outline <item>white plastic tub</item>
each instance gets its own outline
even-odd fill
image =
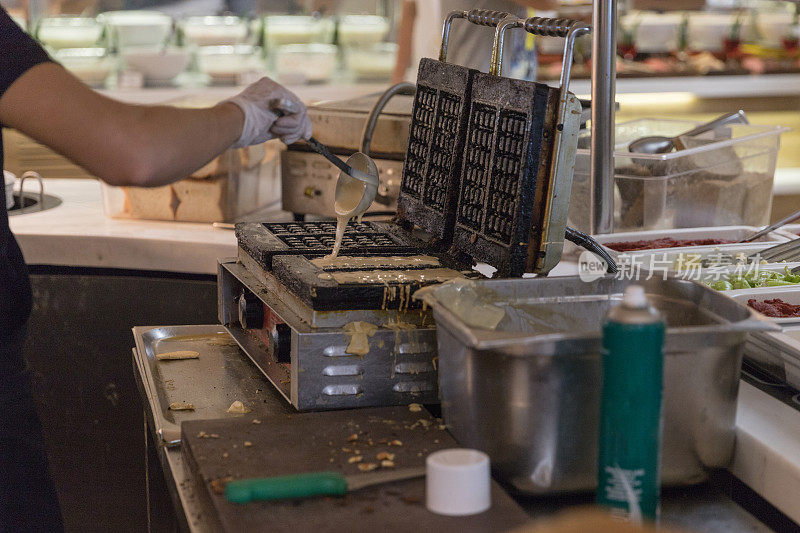
[[[633,154],[627,151],[628,144],[638,138],[654,135],[676,136],[696,126],[696,122],[656,119],[642,119],[616,125],[614,227],[616,231],[628,231],[738,225],[762,227],[767,224],[770,217],[773,179],[781,134],[789,129],[777,126],[733,125],[687,140],[691,148],[664,154]],[[569,220],[571,227],[588,231],[589,179],[590,149],[580,147],[577,151]],[[579,146],[587,146],[588,132],[579,138]]]
[[[171,17],[158,11],[113,11],[102,13],[97,19],[107,25],[113,45],[119,50],[127,47],[144,46],[156,46],[165,44],[171,35],[173,22]]]

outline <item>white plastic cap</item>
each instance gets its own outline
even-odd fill
[[[625,290],[623,294],[623,305],[630,308],[646,308],[649,306],[644,287],[640,285],[630,285]]]
[[[426,460],[426,503],[428,510],[438,514],[452,516],[463,516],[481,513],[491,508],[491,486],[490,463],[488,455],[478,450],[457,448],[438,451],[429,455]]]

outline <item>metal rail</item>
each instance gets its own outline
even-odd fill
[[[616,20],[617,0],[593,0],[592,79],[590,191],[589,197],[590,219],[589,234],[600,234],[612,232],[614,223],[614,164],[613,153],[615,142],[615,89],[616,67]]]

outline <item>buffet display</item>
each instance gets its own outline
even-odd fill
[[[329,82],[333,80],[389,80],[397,53],[397,44],[386,42],[390,28],[389,18],[372,15],[350,15],[339,17],[276,15],[252,18],[233,16],[191,16],[177,19],[156,10],[105,11],[96,17],[67,15],[45,17],[27,30],[51,52],[55,58],[87,84],[98,87],[128,86],[139,84],[159,86],[181,84],[182,80],[191,84],[240,84],[259,75],[273,75],[294,84]],[[21,26],[26,27],[25,20],[15,19]]]

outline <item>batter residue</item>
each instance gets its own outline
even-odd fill
[[[381,268],[407,268],[434,267],[440,266],[439,260],[435,257],[424,255],[416,255],[414,256],[374,256],[360,257],[342,256],[336,257],[328,256],[311,260],[312,264],[321,268],[350,269]]]
[[[369,353],[369,338],[374,335],[378,328],[376,325],[366,322],[359,321],[346,324],[343,328],[344,333],[351,337],[350,343],[346,349],[346,353],[354,355],[363,356]]]
[[[447,268],[432,268],[428,269],[406,270],[366,270],[327,272],[319,275],[320,279],[330,279],[330,275],[337,283],[408,283],[412,282],[421,283],[426,282],[439,283],[453,279],[463,277],[462,272]]]

